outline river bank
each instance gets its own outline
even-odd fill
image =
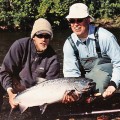
[[[100,25],[101,26],[105,28],[120,28],[120,17],[115,17],[113,18],[108,18],[104,19],[106,18],[102,19],[97,19],[96,18],[95,23]]]

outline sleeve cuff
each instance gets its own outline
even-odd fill
[[[13,90],[13,88],[12,87],[8,87],[7,89],[7,93],[9,90]]]
[[[113,87],[117,88],[117,86],[115,82],[114,81],[110,81],[109,87],[110,86],[115,86]]]

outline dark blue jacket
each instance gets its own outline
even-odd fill
[[[18,80],[19,81],[21,80],[25,85],[27,87],[31,87],[34,83],[36,79],[36,77],[40,77],[48,79],[52,79],[57,78],[59,77],[60,69],[60,64],[59,64],[57,56],[55,52],[51,47],[49,44],[48,48],[41,54],[38,54],[36,51],[35,46],[32,39],[28,38],[23,38],[15,41],[11,47],[10,48],[3,61],[0,72],[0,80],[2,85],[4,89],[7,89],[8,87],[12,87],[12,83],[14,79]]]

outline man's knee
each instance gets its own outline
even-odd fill
[[[105,64],[98,65],[94,68],[93,69],[94,71],[99,70],[103,71],[107,73],[112,76],[113,66],[111,63],[107,63]]]
[[[103,92],[109,84],[109,82],[111,78],[111,75],[107,72],[100,69],[104,67],[99,66],[97,67],[92,70],[90,70],[92,71],[88,73],[87,72],[86,77],[94,80],[95,83],[96,81],[96,88],[99,89],[99,92]]]

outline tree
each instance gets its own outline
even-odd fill
[[[80,2],[84,3],[89,7],[90,13],[93,17],[98,18],[113,18],[120,15],[120,0],[0,0],[0,25],[5,26],[11,26],[18,29],[25,29],[32,26],[35,19],[42,17],[47,18],[54,27],[58,26],[60,29],[60,25],[61,26],[65,27],[67,23],[65,19],[66,15],[68,14],[69,8],[73,3],[77,3]]]

